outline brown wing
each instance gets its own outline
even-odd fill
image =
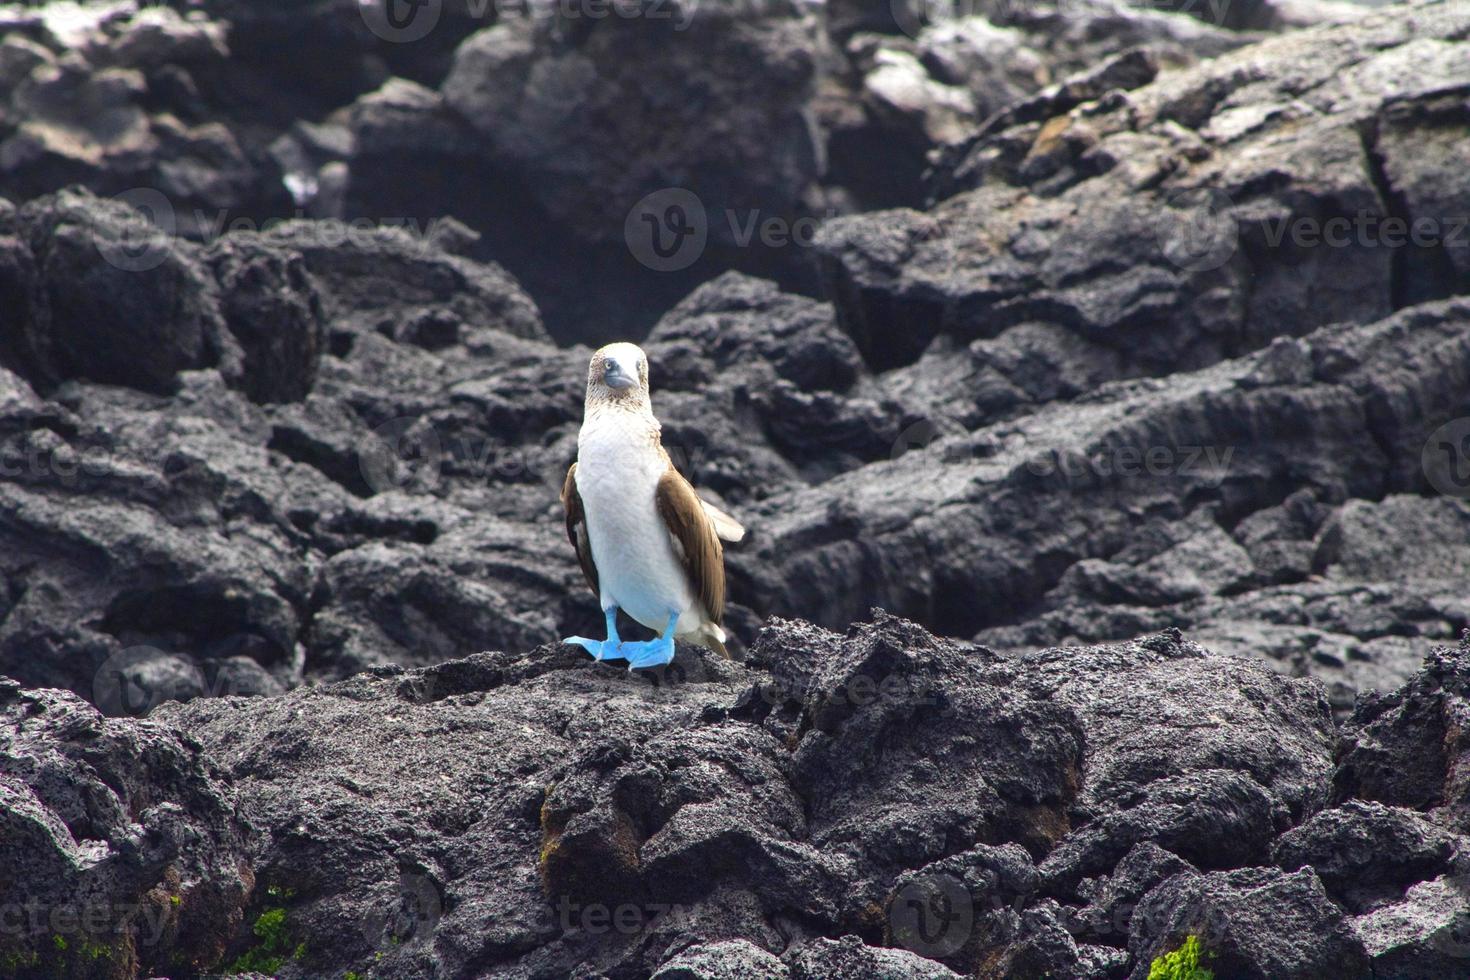
[[[583,506],[577,487],[575,477],[578,465],[574,462],[569,469],[562,491],[561,498],[566,514],[566,525],[567,533],[577,555],[580,566],[593,593],[600,599],[600,588],[597,570],[593,559]]]
[[[701,503],[707,515],[713,523],[716,533],[721,540],[733,543],[738,543],[743,539],[746,529],[733,517],[701,497]]]
[[[722,618],[725,596],[725,583],[722,546],[714,525],[692,487],[671,465],[658,482],[656,493],[657,508],[673,539],[690,585],[700,600],[711,622],[719,624]]]

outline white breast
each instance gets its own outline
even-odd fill
[[[652,431],[656,423],[619,410],[588,417],[580,433],[576,482],[583,505],[592,553],[598,572],[603,604],[614,603],[639,623],[661,633],[671,611],[680,613],[679,634],[696,630],[703,617],[693,609],[694,599],[668,531],[656,508],[656,487],[667,466]]]

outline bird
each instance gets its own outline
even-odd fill
[[[661,427],[651,408],[647,355],[635,344],[619,341],[596,350],[589,363],[582,425],[578,434],[577,457],[568,470],[561,493],[567,533],[589,586],[599,599],[606,621],[606,639],[569,636],[563,642],[581,647],[598,661],[627,659],[630,670],[665,665],[673,660],[676,640],[691,641],[729,657],[721,624],[726,594],[722,541],[739,542],[746,531],[736,519],[701,498],[674,466],[661,441]],[[652,641],[622,641],[616,630],[618,609],[659,635]]]

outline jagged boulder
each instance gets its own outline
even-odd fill
[[[1411,24],[1389,13],[1272,39],[1159,78],[1149,85],[1015,117],[999,116],[951,151],[935,172],[936,206],[926,212],[899,210],[840,218],[825,224],[815,244],[841,321],[876,369],[912,364],[939,337],[961,346],[1030,322],[1054,325],[1120,357],[1123,376],[1199,367],[1338,320],[1373,321],[1409,303],[1465,292],[1466,282],[1446,247],[1456,217],[1413,187],[1460,188],[1464,170],[1444,137],[1467,123],[1462,102],[1442,95],[1468,83],[1464,11],[1449,3],[1418,8]],[[1422,257],[1407,236],[1415,221],[1426,223]],[[1398,125],[1423,128],[1417,141],[1392,135]]]
[[[1444,647],[1434,650],[1411,680],[1396,691],[1365,694],[1351,718],[1332,788],[1337,798],[1358,798],[1427,812],[1440,824],[1461,834],[1470,833],[1470,789],[1463,761],[1469,747],[1460,723],[1470,691],[1470,642],[1463,640],[1457,648]]]
[[[525,645],[555,634],[554,623],[505,615],[510,607],[560,609],[570,581],[532,557],[525,534],[464,520],[471,511],[422,501],[372,504],[364,498],[397,491],[418,472],[430,490],[441,466],[475,488],[493,481],[523,488],[536,476],[514,451],[549,419],[571,421],[579,401],[574,381],[557,383],[535,405],[507,379],[434,420],[463,419],[427,460],[401,442],[402,429],[452,401],[444,391],[474,374],[472,357],[551,358],[534,305],[503,271],[444,250],[455,229],[446,224],[418,239],[403,231],[304,223],[225,235],[205,248],[162,234],[129,207],[68,190],[0,213],[0,292],[16,301],[0,315],[0,362],[9,366],[0,432],[0,531],[7,596],[0,632],[0,668],[30,684],[68,688],[115,713],[142,713],[165,698],[272,692],[301,681],[308,642],[324,674],[349,673],[409,644],[425,659],[443,659],[464,646]],[[492,597],[504,587],[465,583],[466,560],[503,571],[509,561],[522,564],[528,593],[514,599]],[[414,643],[402,624],[419,616],[445,630],[442,643]],[[359,616],[360,604],[384,593],[399,605]],[[545,551],[557,540],[548,532],[529,538]]]
[[[576,229],[589,240],[622,239],[625,220],[641,197],[677,185],[697,196],[714,215],[757,202],[774,214],[789,214],[818,172],[820,150],[806,113],[816,75],[819,43],[816,18],[795,3],[775,2],[753,11],[736,3],[674,4],[643,10],[643,16],[543,22],[531,17],[511,18],[471,37],[459,49],[443,90],[448,106],[486,139],[492,152],[534,179],[528,187],[555,221]],[[701,100],[682,100],[673,94],[694,73],[709,80]],[[715,238],[729,229],[713,220],[708,231]]]
[[[1176,875],[1150,891],[1132,915],[1130,945],[1136,961],[1129,980],[1145,980],[1155,959],[1175,953],[1192,939],[1202,951],[1198,966],[1219,976],[1256,980],[1290,976],[1325,976],[1363,978],[1372,976],[1365,947],[1341,908],[1331,901],[1313,871],[1307,868],[1289,875],[1275,868],[1248,868],[1235,871]]]
[[[686,647],[668,669],[636,676],[554,644],[521,654],[491,653],[414,670],[384,666],[336,684],[268,699],[205,699],[157,708],[153,717],[199,739],[237,785],[243,811],[261,828],[255,870],[278,894],[293,937],[314,937],[286,976],[371,961],[385,977],[494,968],[519,973],[564,972],[580,962],[607,973],[737,977],[754,969],[817,977],[842,965],[906,976],[970,975],[987,963],[1081,975],[1129,967],[1129,904],[1196,866],[1234,873],[1269,862],[1272,839],[1322,806],[1331,772],[1332,720],[1317,686],[1279,677],[1257,661],[1217,658],[1173,635],[1138,644],[1008,657],[962,647],[881,612],[841,636],[798,621],[771,621],[741,666]],[[1197,841],[1178,827],[1217,828]],[[1166,852],[1168,845],[1189,851],[1197,866]],[[1107,888],[1082,882],[1111,875]]]
[[[28,4],[0,15],[6,43],[0,69],[0,192],[18,199],[37,197],[80,183],[96,193],[149,204],[166,227],[206,235],[242,211],[264,216],[282,213],[291,203],[279,169],[248,126],[237,125],[233,110],[249,103],[210,92],[210,81],[230,72],[240,48],[231,44],[232,24],[203,12],[122,0],[114,3]]]
[[[56,691],[25,691],[13,680],[0,677],[0,857],[5,869],[0,896],[8,915],[0,950],[5,975],[18,978],[125,978],[207,966],[220,960],[230,935],[239,929],[255,883],[249,851],[250,832],[235,810],[236,798],[196,742],[150,722],[108,719],[76,696]]]
[[[1400,899],[1405,888],[1451,870],[1451,862],[1461,846],[1455,835],[1433,824],[1412,810],[1349,799],[1339,807],[1321,811],[1308,821],[1278,838],[1272,848],[1276,863],[1288,872],[1310,865],[1329,892],[1348,908],[1358,913]]]
[[[6,215],[0,232],[8,241],[0,288],[21,302],[5,312],[1,337],[5,362],[24,372],[33,383],[48,390],[65,379],[80,378],[160,393],[173,391],[179,371],[216,366],[238,376],[239,350],[219,314],[213,280],[193,249],[178,243],[126,203],[99,199],[84,190],[70,190],[52,197],[39,198]]]

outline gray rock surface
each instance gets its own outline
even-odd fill
[[[1432,429],[1463,404],[1467,308],[1461,300],[1424,304],[1372,325],[1337,324],[1291,342],[1287,374],[1277,346],[1169,379],[1108,382],[1089,396],[1054,399],[1010,420],[932,417],[914,368],[873,374],[827,305],[730,273],[690,295],[664,318],[648,339],[667,445],[696,484],[739,511],[754,534],[731,555],[732,627],[747,639],[761,615],[802,612],[831,627],[858,616],[872,599],[949,632],[1016,649],[1105,640],[1172,626],[1198,629],[1212,644],[1327,678],[1340,711],[1360,687],[1392,688],[1414,670],[1416,641],[1447,638],[1464,625],[1465,503],[1426,496],[1421,454]],[[89,692],[102,661],[135,644],[206,660],[246,654],[288,685],[306,676],[340,677],[375,662],[432,662],[477,646],[520,647],[590,627],[597,615],[563,543],[553,496],[574,450],[584,352],[548,346],[531,302],[505,274],[403,232],[373,231],[326,244],[330,224],[295,222],[263,234],[230,233],[201,254],[185,241],[159,245],[189,278],[200,331],[222,350],[219,366],[178,364],[163,345],[141,392],[62,375],[87,369],[45,347],[61,331],[42,299],[20,324],[8,361],[22,373],[7,422],[12,572],[28,579],[0,633],[0,654],[19,678]],[[36,246],[18,238],[11,269],[25,275],[53,244],[39,232]],[[195,337],[189,320],[143,318],[170,337]],[[84,556],[87,548],[140,573],[104,574]],[[69,302],[115,304],[104,280]],[[69,519],[82,550],[56,544]],[[90,209],[84,195],[55,201]]]
[[[1277,839],[1272,851],[1277,864],[1289,872],[1310,865],[1326,887],[1349,908],[1360,911],[1401,898],[1404,886],[1428,880],[1449,869],[1451,857],[1465,850],[1455,836],[1427,821],[1417,811],[1349,800],[1339,807],[1326,810]]]
[[[1433,0],[1377,11],[1299,0],[1218,5],[966,4],[955,18],[926,3],[619,5],[606,16],[450,0],[393,8],[435,21],[417,41],[395,35],[383,2],[81,2],[0,8],[0,675],[0,976],[765,977],[1141,977],[1192,939],[1217,977],[1449,977],[1467,969],[1467,678],[1470,554],[1470,168],[1470,13]],[[728,555],[733,663],[683,649],[670,669],[630,676],[552,642],[602,625],[567,545],[556,495],[575,450],[589,346],[628,336],[645,343],[665,446],[692,481],[751,531]],[[704,244],[670,264],[638,236],[681,217],[703,220]],[[98,907],[88,925],[49,916]]]
[[[985,961],[1046,962],[1069,974],[1091,960],[1127,965],[1127,929],[1072,938],[1085,906],[1106,919],[1150,886],[1147,874],[1112,892],[1075,886],[1076,853],[1094,855],[1085,868],[1109,875],[1129,849],[1187,844],[1164,822],[1129,818],[1178,787],[1191,789],[1199,825],[1234,828],[1236,846],[1201,844],[1200,862],[1227,870],[1267,863],[1271,838],[1324,807],[1332,772],[1333,720],[1315,682],[1283,679],[1257,660],[1216,659],[1180,638],[1160,635],[1140,644],[1007,657],[938,640],[912,624],[881,614],[841,636],[800,622],[775,620],[762,631],[745,668],[684,649],[670,668],[648,677],[593,664],[559,647],[480,655],[423,669],[379,668],[338,684],[262,699],[200,699],[155,710],[153,718],[197,738],[239,792],[241,813],[257,830],[256,875],[283,895],[293,936],[312,937],[288,977],[370,962],[382,976],[563,973],[579,962],[609,975],[736,976],[777,959],[791,976],[837,976],[852,967],[898,976],[970,975]],[[916,932],[915,907],[943,894],[955,935]],[[1241,793],[1267,801],[1264,821],[1238,821]],[[1212,772],[1238,772],[1234,795],[1215,791]],[[1347,922],[1324,892],[1318,913]],[[1130,843],[1115,850],[1097,843],[1122,833]]]
[[[1185,937],[1194,936],[1205,952],[1200,965],[1218,975],[1254,980],[1281,977],[1334,976],[1371,977],[1368,954],[1342,909],[1330,900],[1310,868],[1289,874],[1273,868],[1248,868],[1235,871],[1177,875],[1150,891],[1132,916],[1130,945],[1137,959],[1129,980],[1145,980],[1152,958],[1177,949]]]
[[[8,976],[124,977],[157,975],[183,964],[217,963],[233,933],[242,927],[244,907],[254,886],[248,826],[238,817],[234,793],[195,740],[150,722],[107,718],[73,695],[55,691],[26,691],[8,679],[0,681],[0,855],[5,869],[0,895],[7,916],[0,957]]]
[[[562,975],[589,969],[611,976],[711,977],[868,975],[902,977],[1063,975],[1136,978],[1191,938],[1217,975],[1253,977],[1451,973],[1462,954],[1464,845],[1454,809],[1396,807],[1343,795],[1362,731],[1382,721],[1367,704],[1342,743],[1318,681],[1282,678],[1257,659],[1218,657],[1169,632],[1136,643],[1005,655],[940,639],[880,611],[842,636],[799,621],[772,620],[740,666],[685,647],[670,667],[638,676],[552,646],[481,654],[424,668],[378,667],[341,682],[268,697],[203,698],[158,706],[148,721],[106,720],[71,695],[7,689],[13,724],[4,734],[6,819],[86,850],[98,817],[180,828],[165,855],[118,881],[124,863],[101,864],[116,890],[162,881],[228,918],[213,947],[189,953],[199,965],[269,963],[268,972],[290,978],[369,968],[380,976]],[[1403,706],[1433,700],[1430,685],[1463,674],[1470,647],[1439,649],[1419,677],[1394,695]],[[144,963],[175,956],[197,941],[184,925],[151,938]],[[77,797],[77,773],[93,773],[114,790]]]
[[[471,37],[457,51],[455,65],[442,86],[447,106],[487,140],[492,153],[506,158],[514,170],[538,175],[532,190],[551,218],[593,239],[622,235],[623,221],[640,198],[677,182],[716,210],[759,202],[777,214],[789,213],[817,174],[820,150],[805,112],[817,69],[818,30],[815,17],[800,4],[777,2],[752,7],[735,3],[672,3],[637,18],[616,18],[565,33],[529,18],[514,18]],[[698,101],[675,96],[683,80],[697,72],[709,78],[709,90]]]

